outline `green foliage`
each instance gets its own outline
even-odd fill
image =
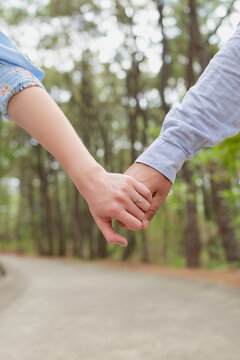
[[[50,0],[44,2],[24,0],[21,7],[6,4],[0,9],[2,21],[20,46],[26,25],[30,24],[38,32],[37,55],[46,74],[44,81],[45,87],[67,116],[93,156],[109,171],[122,172],[131,164],[134,158],[157,137],[166,113],[160,94],[160,83],[165,71],[162,65],[163,35],[159,22],[159,15],[155,1],[110,0],[101,2],[94,0],[72,0],[68,1]],[[30,137],[13,123],[0,120],[0,249],[14,249],[19,251],[55,255],[71,255],[85,258],[108,257],[120,260],[126,250],[115,246],[105,246],[89,213],[87,206],[57,162]],[[196,202],[197,218],[201,241],[201,264],[206,267],[226,267],[226,255],[223,244],[217,204],[226,211],[232,236],[239,246],[240,230],[239,202],[240,134],[211,149],[203,149],[188,165],[191,175],[190,183],[181,171],[168,197],[146,233],[146,244],[141,231],[132,237],[124,230],[120,231],[128,236],[133,250],[132,259],[144,259],[156,263],[181,267],[187,264],[187,245],[189,212],[186,207],[192,202]],[[167,79],[164,94],[169,107],[182,100],[187,88],[187,67],[189,63],[190,15],[190,1],[164,1],[163,16],[164,31],[167,41]],[[208,59],[218,51],[220,39],[218,32],[214,33],[221,19],[220,14],[230,6],[228,1],[217,0],[211,1],[199,0],[197,9],[199,27]],[[193,69],[196,81],[202,70],[199,60],[195,55]],[[228,16],[220,26],[227,26],[230,20]],[[114,34],[113,40],[109,42],[110,50],[105,43]],[[20,33],[14,31],[17,24]],[[145,26],[145,32],[141,31],[141,26]]]

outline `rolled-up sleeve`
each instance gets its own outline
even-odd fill
[[[226,44],[215,56],[210,62],[196,84],[188,91],[181,104],[174,107],[167,115],[165,119],[159,136],[153,143],[136,161],[145,164],[154,168],[163,174],[173,183],[175,179],[177,171],[181,168],[185,160],[191,159],[196,153],[204,147],[209,147],[214,146],[228,137],[236,135],[240,130],[240,25]]]
[[[0,111],[3,117],[11,120],[7,112],[7,107],[8,103],[12,96],[24,89],[31,86],[38,86],[44,88],[43,84],[41,82],[45,75],[44,71],[33,64],[27,56],[27,55],[21,52],[7,35],[0,31]]]
[[[8,114],[7,109],[8,103],[11,98],[16,94],[22,90],[28,87],[34,86],[38,86],[44,88],[42,83],[37,76],[36,76],[31,72],[19,66],[6,62],[0,60],[0,110],[3,117],[9,120],[11,120]]]

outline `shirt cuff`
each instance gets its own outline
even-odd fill
[[[43,87],[41,88],[45,89],[43,85],[39,79],[33,74],[29,71],[25,69],[18,66],[13,65],[5,63],[7,62],[0,61],[0,111],[5,119],[11,120],[8,114],[8,104],[10,100],[13,96],[27,87],[36,86]]]
[[[166,177],[173,183],[175,182],[176,174],[181,168],[188,156],[182,149],[168,141],[163,139],[159,137],[137,158],[135,162],[143,163],[153,168],[158,171]]]

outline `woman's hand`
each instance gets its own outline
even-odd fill
[[[142,228],[142,221],[144,218],[145,212],[149,209],[152,198],[150,190],[145,186],[131,177],[126,175],[108,173],[102,168],[95,173],[89,175],[87,190],[85,187],[84,196],[88,204],[93,217],[108,242],[114,244],[119,244],[123,246],[127,246],[127,240],[122,236],[115,232],[112,226],[112,219],[115,219],[123,223],[126,228],[136,231]]]
[[[151,202],[151,193],[147,188],[136,180],[127,175],[113,174],[107,173],[91,156],[68,120],[46,91],[38,87],[34,86],[26,89],[13,96],[8,104],[8,111],[9,115],[18,125],[24,129],[55,157],[67,172],[80,192],[88,202],[90,210],[96,222],[106,239],[110,243],[116,243],[126,246],[127,240],[115,232],[112,227],[112,219],[118,220],[127,228],[133,230],[139,230],[142,226],[142,221],[144,217],[144,212],[148,210]],[[142,201],[138,202],[140,195],[142,196]]]

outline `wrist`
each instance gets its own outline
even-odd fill
[[[83,169],[82,163],[78,170],[76,168],[74,172],[74,173],[71,177],[75,185],[81,194],[85,199],[87,202],[97,188],[98,190],[98,185],[101,178],[107,174],[107,173],[103,167],[96,162],[93,162],[93,163],[84,168]]]
[[[166,193],[164,192],[168,193],[172,185],[171,181],[164,175],[162,173],[150,166],[140,162],[136,162],[130,166],[131,167],[127,169],[125,173],[126,174],[133,177],[140,182],[147,186],[152,193],[152,194],[161,189],[161,192]]]

